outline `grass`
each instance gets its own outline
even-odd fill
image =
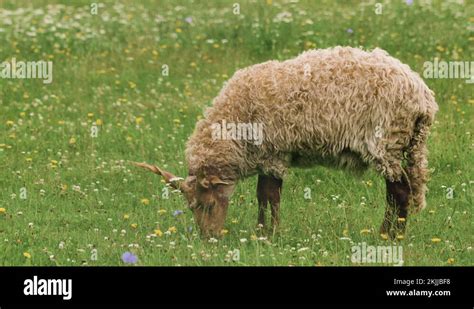
[[[56,1],[46,1],[0,0],[0,60],[50,60],[54,61],[54,82],[45,86],[41,80],[0,80],[0,265],[123,265],[121,255],[128,250],[138,256],[138,265],[351,265],[351,247],[361,241],[371,245],[403,245],[404,265],[473,265],[473,119],[472,86],[459,79],[430,79],[425,82],[435,91],[440,110],[429,141],[431,177],[426,210],[410,218],[405,239],[398,242],[385,241],[377,234],[385,207],[385,186],[382,178],[370,171],[358,179],[339,171],[318,167],[306,170],[292,169],[284,182],[280,234],[268,236],[257,228],[256,179],[250,178],[240,183],[233,197],[226,225],[227,234],[215,242],[200,239],[184,200],[179,194],[171,192],[168,199],[163,197],[164,185],[158,177],[128,165],[127,160],[155,163],[179,175],[185,175],[184,145],[204,107],[210,105],[225,81],[239,68],[271,59],[289,59],[308,49],[345,45],[383,48],[421,74],[424,62],[434,59],[472,61],[474,39],[468,28],[474,6],[453,1],[436,1],[431,5],[398,1],[384,2],[382,15],[375,15],[375,2],[343,1],[240,1],[240,14],[234,14],[234,1],[214,1],[191,4],[187,1],[104,2],[97,15],[91,15],[89,1]],[[235,249],[240,250],[240,262],[227,261]],[[287,23],[284,16],[276,17],[282,12],[292,13]],[[97,138],[90,135],[93,126],[98,128]],[[306,188],[311,189],[311,199],[305,199]],[[455,191],[452,200],[447,194],[451,187]],[[173,216],[175,210],[182,210],[184,214]],[[162,74],[167,65],[170,74]],[[191,25],[184,20],[192,16]]]

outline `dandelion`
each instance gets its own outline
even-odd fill
[[[7,126],[13,126],[14,125],[14,121],[8,120],[6,123]]]
[[[130,228],[136,229],[138,226],[138,224],[134,223],[133,222],[130,226],[132,227]]]
[[[403,240],[404,239],[404,235],[397,235],[396,238],[398,240]]]
[[[142,198],[141,201],[142,204],[145,205],[149,205],[150,203],[149,199],[145,198]]]
[[[136,264],[138,260],[137,256],[130,252],[125,252],[122,256],[122,260],[124,263],[131,264]]]
[[[250,239],[254,241],[257,240],[257,236],[254,234],[252,234],[250,238],[252,238]]]
[[[174,226],[171,227],[167,230],[172,233],[176,233],[177,232],[177,228]]]
[[[25,258],[30,259],[31,259],[32,256],[31,255],[29,252],[24,252],[23,255]]]
[[[365,235],[369,234],[371,231],[368,229],[362,229],[360,232],[360,234]]]
[[[163,209],[158,210],[158,212],[161,216],[162,215],[166,214],[167,210]]]
[[[124,214],[123,217],[124,220],[128,220],[130,218],[129,214]]]
[[[403,218],[401,217],[396,220],[400,223],[406,222],[406,218]]]
[[[452,264],[454,264],[455,260],[454,258],[448,258],[447,263],[451,265]]]
[[[155,235],[159,237],[160,237],[164,234],[163,233],[160,229],[155,229],[154,232]]]
[[[222,229],[220,232],[221,235],[224,235],[228,234],[229,231],[226,229]]]
[[[383,233],[379,235],[381,236],[381,238],[385,240],[388,240],[389,237],[387,233]]]
[[[442,241],[441,240],[440,238],[435,238],[437,237],[433,238],[430,240],[434,243],[438,243]]]
[[[6,213],[6,209],[4,208],[0,208],[0,214],[5,214]]]
[[[90,118],[94,116],[94,114],[90,112],[86,115]]]
[[[73,145],[74,144],[76,143],[76,139],[73,137],[72,136],[69,140],[69,144]]]
[[[96,125],[101,126],[103,123],[104,122],[100,119],[98,119],[95,121]]]

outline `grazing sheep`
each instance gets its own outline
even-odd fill
[[[282,180],[288,167],[320,165],[339,167],[352,171],[362,171],[372,165],[386,180],[388,206],[380,232],[395,237],[397,230],[403,233],[410,204],[417,210],[425,207],[426,184],[428,175],[426,142],[430,126],[438,109],[432,92],[418,75],[407,66],[378,48],[370,52],[350,47],[336,47],[328,49],[307,51],[293,59],[281,62],[270,61],[237,71],[224,87],[198,123],[187,144],[186,153],[189,175],[184,181],[155,166],[144,163],[135,163],[163,176],[168,183],[182,191],[203,234],[216,236],[223,227],[230,196],[238,180],[258,173],[257,195],[259,207],[258,224],[264,224],[264,213],[267,203],[271,204],[272,222],[274,228],[278,223]]]

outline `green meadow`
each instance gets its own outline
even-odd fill
[[[256,177],[239,182],[232,199],[223,235],[220,239],[201,239],[182,195],[168,189],[159,177],[131,165],[128,161],[144,161],[155,164],[180,176],[188,175],[184,154],[185,142],[223,84],[237,69],[272,59],[289,59],[306,50],[344,45],[368,49],[383,48],[422,75],[425,61],[474,61],[474,4],[460,1],[381,1],[381,7],[374,1],[233,1],[104,1],[96,6],[88,1],[0,0],[0,61],[51,61],[53,65],[52,83],[39,79],[0,78],[0,265],[86,265],[261,266],[385,265],[380,263],[363,264],[351,262],[352,247],[361,243],[374,246],[402,246],[404,266],[433,265],[440,266],[473,265],[474,145],[474,86],[461,78],[424,79],[435,94],[440,109],[429,140],[431,176],[426,210],[409,217],[405,239],[394,241],[382,239],[378,232],[385,209],[385,181],[372,170],[357,178],[342,171],[320,167],[309,169],[292,169],[284,180],[281,207],[281,227],[275,235],[257,227]],[[137,263],[125,263],[121,257],[127,251],[138,258]]]

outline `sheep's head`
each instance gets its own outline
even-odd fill
[[[219,236],[224,225],[229,202],[229,198],[232,193],[236,183],[232,181],[224,181],[217,176],[213,175],[193,175],[189,176],[185,179],[180,178],[155,166],[144,163],[133,163],[136,165],[147,169],[157,174],[161,175],[170,186],[181,191],[188,202],[188,207],[192,210],[195,221],[198,225],[202,235],[207,237],[212,236]]]

